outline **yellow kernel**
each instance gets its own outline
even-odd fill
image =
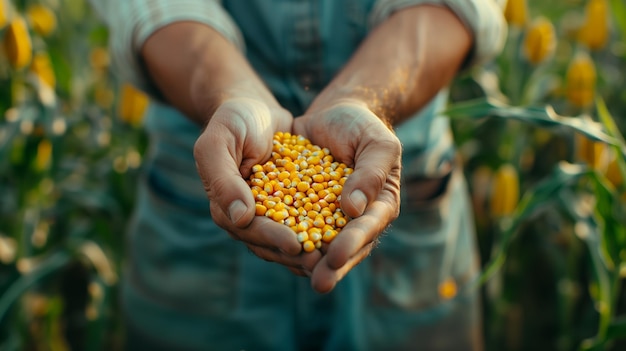
[[[264,205],[260,204],[256,204],[255,208],[256,214],[260,216],[265,214],[267,210],[267,209]]]
[[[340,228],[344,227],[347,223],[346,219],[342,217],[340,217],[335,220],[335,225]]]
[[[250,180],[250,184],[253,186],[264,187],[264,182],[260,179],[255,178]]]
[[[302,231],[297,233],[297,238],[298,242],[302,243],[308,240],[309,240],[309,236],[307,232],[306,231]]]
[[[316,183],[322,183],[324,180],[324,176],[321,174],[316,174],[312,176],[312,180]]]
[[[278,198],[282,200],[284,197],[285,196],[282,190],[278,190],[273,193],[273,196]]]
[[[302,206],[307,212],[312,210],[313,206],[309,198],[305,198],[308,199],[309,199],[309,202],[304,203],[304,205]]]
[[[318,228],[322,228],[326,223],[323,217],[321,216],[316,216],[313,225]],[[332,218],[331,216],[330,218]]]
[[[264,202],[263,200],[263,204],[266,208],[270,209],[275,207],[276,206],[276,202],[271,200],[265,200]]]
[[[284,224],[290,227],[295,227],[297,223],[295,217],[290,215],[290,212],[289,215],[284,221]]]
[[[310,234],[309,239],[313,241],[314,243],[320,241],[322,238],[322,234],[319,232],[312,232],[314,233]]]
[[[322,241],[320,240],[318,241],[316,241],[314,242],[315,246],[316,249],[320,249],[322,246]]]
[[[307,196],[310,198],[312,202],[315,202],[319,201],[319,197],[316,193],[312,193]]]
[[[320,215],[324,217],[332,217],[332,211],[327,208],[322,208],[320,212]]]
[[[299,154],[300,153],[296,150],[291,150],[290,153],[291,158],[294,159],[294,160],[298,158]]]
[[[319,212],[311,210],[309,210],[306,215],[311,219],[315,219],[318,215],[319,217]]]
[[[329,190],[325,189],[322,190],[317,193],[317,195],[321,198],[325,198],[330,192]]]
[[[342,185],[336,184],[337,185],[333,185],[330,189],[330,191],[336,195],[341,195],[343,187]]]
[[[335,219],[332,215],[330,216],[328,216],[324,217],[324,220],[327,225],[335,225],[336,220]]]
[[[299,182],[297,185],[297,187],[298,191],[302,192],[306,192],[309,188],[310,187],[308,183],[306,182]]]
[[[320,212],[322,210],[322,206],[318,203],[320,202],[314,202],[316,203],[312,203],[312,210],[318,212]]]
[[[337,201],[337,195],[336,195],[333,193],[329,193],[328,195],[323,198],[323,199],[329,203],[333,203],[333,202]]]
[[[273,208],[277,211],[281,211],[285,209],[286,207],[286,205],[284,203],[280,202],[276,202],[275,206]]]
[[[280,182],[274,182],[273,187],[274,192],[275,192],[279,191],[283,189],[283,184]]]
[[[289,207],[288,210],[290,216],[296,217],[300,214],[297,208],[293,207]]]
[[[279,173],[277,177],[279,179],[277,180],[284,181],[286,178],[287,180],[290,176],[290,173],[287,171],[283,171]]]
[[[311,252],[315,250],[315,245],[312,241],[308,240],[303,243],[303,248],[305,252]]]
[[[287,162],[284,166],[285,170],[290,173],[296,171],[296,164],[292,162]],[[297,151],[296,152],[297,154]]]
[[[293,197],[290,195],[285,195],[283,198],[283,202],[287,205],[292,205],[293,203]]]
[[[298,223],[296,227],[297,227],[298,232],[302,232],[302,231],[306,232],[311,227],[310,222],[306,221],[301,221],[303,222]]]
[[[278,222],[285,219],[289,217],[287,210],[282,209],[284,210],[275,210],[271,217],[273,220]]]
[[[269,209],[265,212],[265,216],[267,217],[272,218],[272,217],[276,211],[275,210],[270,208],[271,209]]]
[[[324,231],[324,233],[322,236],[322,241],[329,243],[336,237],[337,233],[337,231],[331,229],[331,230]]]
[[[315,192],[317,193],[323,190],[324,190],[324,188],[323,184],[319,183],[314,183],[311,185],[311,189]]]
[[[255,173],[259,172],[263,172],[263,166],[259,164],[255,164],[252,168],[252,172]]]

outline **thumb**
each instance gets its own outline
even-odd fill
[[[353,218],[361,216],[365,210],[368,204],[375,200],[380,192],[387,183],[390,174],[398,171],[401,166],[401,144],[396,138],[387,140],[377,140],[366,143],[362,150],[357,150],[354,162],[354,171],[348,178],[345,184],[342,192],[341,207],[345,214]]]
[[[242,228],[248,226],[255,216],[255,209],[254,200],[250,188],[241,175],[238,166],[241,162],[241,156],[236,143],[237,138],[226,128],[216,125],[212,131],[202,133],[194,145],[194,155],[198,172],[201,178],[206,192],[213,206],[217,205],[228,217],[233,225]],[[226,226],[227,223],[220,223]]]

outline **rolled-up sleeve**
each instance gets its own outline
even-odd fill
[[[91,4],[107,25],[110,35],[109,42],[114,70],[122,79],[131,83],[154,97],[156,92],[147,75],[140,57],[140,51],[147,38],[160,28],[172,23],[180,21],[193,21],[203,23],[213,28],[243,51],[244,43],[240,30],[230,16],[223,8],[220,0],[90,0]]]
[[[378,0],[375,4],[369,19],[371,27],[375,26],[383,21],[396,11],[410,6],[423,5],[433,5],[449,7],[473,34],[474,42],[472,53],[464,68],[484,63],[495,57],[502,49],[506,40],[507,28],[502,7],[505,1],[499,0]]]

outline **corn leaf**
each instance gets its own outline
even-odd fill
[[[66,264],[70,262],[71,256],[69,252],[62,250],[53,253],[40,262],[37,267],[30,272],[20,277],[4,292],[0,298],[0,323],[9,311],[11,307],[20,297],[26,291],[37,282],[51,274],[63,268]]]
[[[608,133],[602,123],[594,121],[589,117],[584,115],[575,117],[563,116],[556,113],[551,106],[537,107],[514,107],[493,98],[481,98],[452,104],[442,113],[452,119],[464,118],[467,119],[480,119],[493,117],[520,121],[525,122],[537,127],[552,129],[561,129],[566,128],[581,133],[592,140],[606,143],[618,147],[622,154],[626,156],[626,146],[617,139]]]

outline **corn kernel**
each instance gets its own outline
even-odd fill
[[[347,223],[348,219],[342,214],[339,204],[342,189],[347,177],[353,171],[346,164],[337,162],[330,154],[330,150],[311,144],[309,140],[301,136],[288,133],[278,132],[273,137],[273,151],[269,160],[263,164],[257,164],[252,167],[251,175],[246,182],[250,187],[256,202],[255,215],[263,215],[287,226],[293,231],[306,253],[321,248],[323,242],[330,243]]]
[[[315,250],[315,245],[313,241],[308,240],[303,243],[303,248],[305,252],[311,252]]]

